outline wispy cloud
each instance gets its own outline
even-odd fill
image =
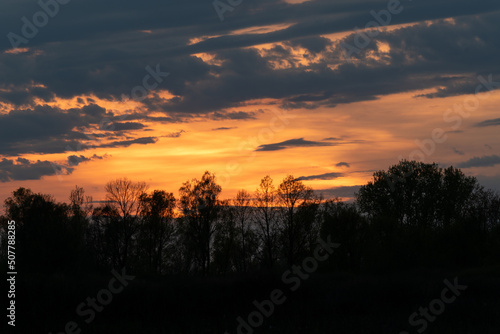
[[[293,139],[277,143],[262,145],[257,148],[257,151],[274,151],[283,150],[288,148],[305,147],[313,147],[330,146],[334,146],[334,144],[330,143],[321,142],[304,140],[304,138],[299,138],[297,139]]]
[[[155,137],[141,137],[143,138],[131,139],[133,140],[116,141],[106,144],[101,145],[98,147],[103,148],[104,148],[127,147],[134,144],[139,144],[143,145],[152,144],[156,143],[159,139]]]
[[[482,167],[491,167],[500,164],[500,156],[496,155],[489,155],[491,156],[475,157],[474,157],[466,161],[459,164],[458,165],[459,168],[463,168]]]
[[[498,119],[493,119],[487,120],[480,122],[475,125],[477,127],[481,127],[496,126],[500,126],[500,118],[496,118]]]
[[[92,157],[88,158],[82,155],[76,156],[78,155],[74,155],[68,156],[67,161],[68,159],[68,165],[74,167],[72,166],[77,166],[81,163],[93,160],[101,160],[105,158],[109,157],[109,155],[99,156],[95,154]]]
[[[346,162],[340,162],[336,164],[336,167],[345,167],[350,168],[350,164]]]
[[[170,133],[162,136],[162,137],[167,138],[179,138],[182,134],[186,132],[185,130],[181,130],[179,131]]]
[[[302,176],[298,178],[296,179],[300,181],[315,180],[331,180],[344,176],[344,174],[342,173],[337,173],[333,172],[331,173],[327,173],[318,175],[306,176]]]
[[[220,128],[215,128],[211,130],[213,131],[221,131],[235,129],[238,127],[218,127]]]

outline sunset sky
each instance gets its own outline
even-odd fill
[[[223,187],[223,199],[233,196],[239,189],[255,190],[262,177],[269,174],[277,184],[289,173],[297,177],[327,197],[352,197],[357,188],[370,180],[375,170],[386,169],[403,158],[462,168],[466,174],[475,176],[487,187],[500,191],[500,62],[500,1],[440,0],[389,1],[371,0],[312,0],[308,1],[276,0],[106,1],[84,0],[3,0],[0,5],[0,120],[0,202],[20,186],[51,195],[64,202],[77,184],[96,200],[104,199],[104,183],[120,176],[149,183],[151,189],[164,189],[177,195],[182,182],[213,171]]]

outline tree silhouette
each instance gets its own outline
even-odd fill
[[[123,237],[122,218],[116,208],[107,204],[106,205],[95,208],[92,214],[90,223],[86,233],[87,249],[90,255],[94,260],[95,265],[101,269],[112,267],[118,267],[122,262],[122,251],[123,245],[122,241]]]
[[[36,194],[29,189],[19,188],[5,202],[6,213],[8,218],[16,221],[16,248],[18,261],[24,271],[49,272],[71,270],[77,267],[78,249],[75,245],[80,245],[83,241],[83,235],[78,227],[72,224],[68,218],[69,214],[69,205],[62,203],[57,203],[50,195]]]
[[[255,262],[255,257],[258,247],[258,239],[252,227],[252,209],[251,205],[252,201],[250,193],[240,189],[235,199],[221,202],[221,210],[214,240],[214,262],[217,268],[217,273],[237,272],[247,272],[249,268],[253,266]]]
[[[335,252],[329,259],[330,265],[340,269],[358,272],[361,268],[363,252],[367,248],[363,241],[366,241],[367,227],[366,219],[361,214],[354,203],[345,203],[337,199],[325,201],[322,216],[321,236],[325,241],[328,236],[335,236],[335,240],[342,245]]]
[[[277,259],[278,241],[278,210],[276,206],[277,194],[271,177],[268,175],[262,179],[259,187],[255,192],[256,220],[258,228],[258,233],[262,246],[262,259],[265,266],[269,268],[273,267]]]
[[[174,210],[176,206],[176,200],[173,193],[169,193],[159,190],[154,190],[151,195],[144,194],[140,195],[142,224],[139,231],[138,242],[139,251],[141,255],[140,259],[144,259],[147,264],[148,272],[159,274],[163,273],[165,262],[167,255],[166,253],[174,234]]]
[[[251,226],[252,220],[252,198],[250,193],[245,190],[239,190],[235,199],[232,200],[232,207],[234,211],[235,218],[237,225],[239,240],[238,259],[237,263],[239,271],[246,272],[253,261],[253,256],[258,246],[258,242],[256,238],[256,235]]]
[[[89,220],[89,216],[93,209],[91,196],[85,196],[85,190],[81,187],[76,186],[70,193],[69,200],[69,223],[71,227],[72,238],[74,241],[73,247],[79,257],[74,259],[83,267],[83,262],[87,262],[88,258],[84,256],[85,248],[86,250],[85,237],[86,231],[88,230]]]
[[[121,225],[117,226],[120,231],[121,238],[118,241],[120,249],[120,264],[122,267],[128,265],[129,255],[133,240],[132,238],[138,228],[138,218],[141,208],[140,196],[147,191],[148,187],[146,183],[142,182],[134,182],[126,178],[119,178],[107,183],[105,187],[107,201],[109,206],[115,208],[119,213],[121,217]]]
[[[202,273],[206,275],[210,272],[211,252],[211,245],[216,226],[216,222],[220,207],[219,197],[221,190],[221,186],[217,184],[214,175],[206,171],[200,180],[195,179],[185,182],[179,190],[180,194],[180,208],[183,214],[182,227],[185,241],[192,252]]]
[[[76,216],[86,217],[92,212],[93,208],[93,201],[92,196],[85,196],[85,191],[82,187],[76,186],[70,193],[69,199],[70,201],[69,205],[73,215]]]
[[[374,180],[362,187],[357,195],[357,202],[362,212],[367,214],[371,222],[370,232],[371,238],[372,256],[380,251],[378,258],[384,258],[387,263],[392,261],[401,265],[413,262],[423,265],[446,261],[470,265],[480,263],[485,256],[486,233],[489,226],[493,226],[498,216],[495,209],[491,210],[498,195],[484,190],[475,177],[466,176],[462,171],[453,167],[443,169],[434,164],[404,160],[386,170],[374,173]]]
[[[280,210],[282,214],[282,226],[281,230],[283,251],[288,265],[295,264],[299,257],[304,255],[304,250],[307,246],[308,236],[312,229],[312,224],[315,218],[304,220],[305,215],[301,215],[303,219],[297,219],[297,210],[309,207],[313,202],[313,192],[312,188],[308,187],[291,175],[288,175],[280,184],[277,191],[278,204],[280,205]]]
[[[447,225],[463,216],[463,209],[467,207],[473,199],[473,194],[479,190],[477,180],[472,177],[465,176],[461,171],[451,167],[444,170],[436,164],[428,164],[420,162],[403,160],[398,164],[391,167],[386,171],[379,171],[374,174],[374,179],[360,189],[357,198],[357,202],[362,211],[373,217],[384,217],[393,219],[400,225],[417,226],[424,229]]]
[[[5,246],[7,221],[16,220],[17,258],[27,272],[81,271],[87,269],[105,271],[125,265],[138,273],[152,275],[250,273],[257,270],[293,265],[314,253],[319,234],[325,239],[329,236],[343,245],[327,261],[326,270],[345,270],[351,272],[397,270],[428,266],[472,267],[490,263],[500,263],[498,252],[500,248],[500,195],[481,186],[476,179],[453,167],[441,168],[434,164],[404,160],[384,171],[377,171],[370,182],[361,188],[354,203],[320,199],[301,181],[289,175],[275,188],[271,176],[265,176],[253,195],[241,189],[232,200],[220,200],[221,188],[214,175],[207,171],[198,179],[187,180],[179,190],[179,201],[170,193],[159,189],[146,194],[147,184],[126,179],[117,179],[106,184],[106,203],[93,209],[92,198],[86,195],[84,189],[77,186],[71,191],[68,204],[56,202],[52,196],[34,193],[30,189],[19,188],[5,201],[6,215],[0,218],[0,242]],[[0,260],[6,262],[6,253],[2,248]]]
[[[214,238],[213,247],[213,260],[215,272],[218,274],[224,274],[236,271],[238,266],[238,249],[241,245],[239,235],[239,230],[237,225],[236,210],[231,206],[229,201],[222,201],[220,207]]]

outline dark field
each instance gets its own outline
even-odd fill
[[[258,328],[254,329],[254,333],[399,333],[403,331],[417,333],[421,326],[410,326],[408,317],[420,307],[429,307],[429,303],[440,296],[446,278],[452,282],[454,277],[458,277],[459,284],[468,286],[453,303],[447,304],[444,312],[428,323],[427,333],[500,333],[500,267],[487,268],[464,270],[458,272],[430,271],[423,270],[402,273],[373,275],[324,274],[319,272],[304,281],[295,292],[289,290],[290,285],[283,284],[279,274],[256,275],[244,278],[234,277],[206,278],[156,278],[137,277],[100,312],[96,313],[95,318],[88,326],[76,312],[76,307],[108,284],[111,275],[95,276],[44,276],[25,278],[19,276],[19,287],[17,332],[30,333],[60,333],[68,321],[76,321],[84,333],[222,333],[237,333],[238,324],[236,320],[240,315],[245,319],[256,309],[252,302],[268,299],[271,291],[278,288],[283,290],[287,299],[282,305],[276,306],[273,314]]]

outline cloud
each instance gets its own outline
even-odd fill
[[[310,147],[329,146],[333,146],[333,144],[321,142],[304,140],[302,137],[297,139],[293,139],[285,141],[278,143],[262,145],[258,147],[256,151],[272,151],[283,150],[288,148],[301,147]]]
[[[68,157],[68,165],[71,166],[78,166],[80,163],[88,161],[92,160],[82,155],[78,156],[74,155],[72,155]]]
[[[318,175],[306,176],[302,176],[296,179],[300,181],[313,180],[331,180],[339,178],[345,175],[342,173],[336,173],[332,172],[334,173],[327,173]]]
[[[127,146],[134,143],[123,131],[147,131],[141,121],[162,123],[189,122],[202,116],[210,119],[244,121],[256,118],[257,112],[235,111],[246,108],[256,102],[286,104],[293,108],[333,108],[340,104],[375,100],[387,95],[426,89],[433,92],[424,97],[435,98],[475,93],[479,75],[487,79],[490,72],[495,82],[500,76],[500,66],[496,55],[500,54],[500,2],[493,0],[476,2],[466,1],[420,0],[405,4],[403,12],[392,17],[391,25],[412,24],[383,30],[364,48],[347,60],[340,42],[354,45],[357,34],[352,30],[374,20],[369,11],[387,8],[387,0],[360,1],[352,0],[317,0],[294,4],[279,0],[253,1],[248,8],[238,7],[230,13],[231,19],[221,24],[213,6],[205,0],[169,2],[117,0],[107,1],[87,0],[60,7],[60,13],[22,48],[22,53],[12,53],[9,38],[0,38],[0,102],[14,109],[0,118],[0,155],[13,157],[26,153],[50,154],[73,151],[88,141],[84,134],[98,135],[91,131],[105,118],[115,126],[114,136],[105,135],[103,147]],[[92,96],[113,102],[121,100],[123,94],[131,96],[133,89],[142,85],[148,72],[146,66],[171,73],[129,115],[127,122],[120,122],[111,111],[98,105]],[[0,2],[0,31],[22,34],[20,17],[30,17],[40,9],[36,2],[25,0]],[[333,143],[320,144],[299,139],[258,147],[259,151],[272,151],[295,147],[336,145],[340,138],[329,138]],[[65,110],[45,105],[63,99],[72,99],[87,106]],[[497,126],[498,118],[481,122],[477,126]],[[157,139],[146,137],[137,139],[137,144],[151,144]],[[342,33],[344,37],[341,41],[324,37],[336,33]],[[498,89],[496,82],[489,88]],[[271,48],[259,48],[266,43]],[[265,30],[264,26],[277,27]]]
[[[112,131],[122,131],[137,130],[144,129],[146,126],[143,124],[135,122],[126,122],[122,123],[116,122],[111,123],[107,128]]]
[[[489,155],[491,156],[475,157],[474,157],[464,162],[458,164],[459,169],[460,168],[464,168],[483,167],[491,167],[500,164],[500,156],[496,155]]]
[[[289,42],[293,46],[299,46],[304,48],[308,50],[309,52],[314,53],[318,53],[325,50],[331,43],[332,42],[328,39],[323,37],[316,36],[312,36],[314,37],[308,37],[295,39]]]
[[[238,127],[218,127],[220,128],[215,128],[211,130],[213,131],[221,131],[235,129]]]
[[[293,4],[276,0],[254,2],[250,11],[240,9],[231,14],[234,20],[221,25],[214,10],[202,0],[185,3],[159,3],[149,0],[140,5],[130,0],[120,2],[120,15],[116,15],[116,1],[105,4],[96,0],[88,0],[85,7],[74,3],[64,7],[64,14],[51,21],[28,45],[28,52],[13,54],[1,52],[11,48],[7,37],[0,42],[0,70],[3,74],[0,80],[0,99],[16,105],[34,105],[36,99],[49,102],[56,97],[70,98],[93,95],[110,100],[121,99],[122,93],[130,96],[133,88],[140,84],[147,73],[144,63],[154,67],[158,64],[172,74],[154,90],[167,90],[176,97],[169,99],[153,98],[154,92],[143,102],[149,110],[190,114],[200,114],[243,105],[246,101],[267,98],[287,99],[315,107],[375,99],[379,96],[418,89],[443,87],[434,96],[471,92],[470,87],[478,82],[474,75],[488,70],[492,73],[499,72],[494,57],[498,50],[498,2],[487,0],[479,4],[464,0],[457,0],[451,7],[449,2],[424,0],[405,6],[405,10],[393,18],[391,24],[415,23],[409,27],[381,32],[376,40],[391,46],[389,52],[380,49],[374,39],[360,54],[353,55],[354,63],[344,62],[340,44],[323,36],[327,34],[352,31],[355,27],[374,20],[369,11],[387,6],[387,1],[339,1],[334,3],[322,0]],[[21,27],[19,18],[38,8],[28,0],[0,4],[0,28],[18,33]],[[255,33],[256,25],[271,25],[284,27],[262,33]],[[256,51],[255,46],[280,42],[267,52]],[[225,116],[234,119],[244,119],[252,116],[239,111]],[[207,62],[200,57],[201,52],[213,55],[215,62]],[[314,62],[306,65],[297,56],[297,51]],[[352,44],[357,35],[352,33],[343,41]],[[83,14],[87,18],[84,24],[77,19]],[[454,16],[455,22],[440,20]],[[119,50],[126,46],[126,58]],[[410,37],[414,41],[410,46],[405,43]],[[277,60],[283,66],[275,67]]]
[[[465,155],[465,152],[462,151],[457,149],[458,148],[453,148],[453,150],[456,154],[461,155]]]
[[[101,160],[108,157],[108,155],[100,156],[99,156],[95,154],[92,157],[88,158],[82,155],[76,156],[78,155],[74,155],[68,156],[67,161],[68,159],[68,165],[72,167],[74,166],[78,166],[80,163],[89,161],[94,160],[96,159]]]
[[[0,115],[0,155],[10,156],[14,156],[25,153],[61,153],[75,149],[84,141],[89,140],[83,132],[73,131],[77,128],[81,129],[98,125],[104,119],[110,118],[114,117],[113,113],[107,111],[106,109],[92,103],[81,108],[59,109],[61,108],[53,107],[47,105],[39,106],[29,109],[15,109],[6,114]]]
[[[166,138],[179,138],[182,134],[186,132],[185,130],[181,130],[179,131],[170,133],[166,135],[161,136],[163,137]]]
[[[350,168],[350,164],[346,162],[340,162],[336,164],[336,167],[345,167]]]
[[[496,118],[498,119],[493,119],[487,120],[480,122],[475,125],[477,127],[481,127],[496,126],[500,126],[500,118]]]
[[[61,171],[71,175],[73,168],[63,166],[55,164],[49,161],[42,161],[38,160],[34,162],[21,158],[17,158],[17,160],[12,160],[4,158],[0,161],[0,182],[4,183],[6,182],[15,181],[36,180],[40,179],[44,176],[50,176],[58,174]]]
[[[244,120],[255,119],[255,112],[248,112],[239,111],[235,112],[216,112],[212,114],[210,118],[211,118],[215,120]]]
[[[128,146],[135,143],[142,144],[154,143],[153,137],[146,137],[133,140],[116,140],[126,137],[127,131],[146,130],[144,125],[138,122],[116,122],[117,117],[111,112],[95,104],[91,104],[78,108],[63,109],[46,105],[25,109],[15,109],[6,114],[0,115],[0,155],[7,156],[17,156],[28,153],[48,154],[80,151],[93,147],[109,147]],[[171,137],[180,136],[181,132],[171,135]],[[139,114],[134,114],[135,118],[140,119]]]
[[[122,147],[126,147],[130,146],[134,144],[139,144],[143,145],[152,144],[156,143],[159,139],[155,137],[141,137],[143,138],[139,138],[130,140],[116,141],[98,146],[98,147],[103,148],[111,148]]]

